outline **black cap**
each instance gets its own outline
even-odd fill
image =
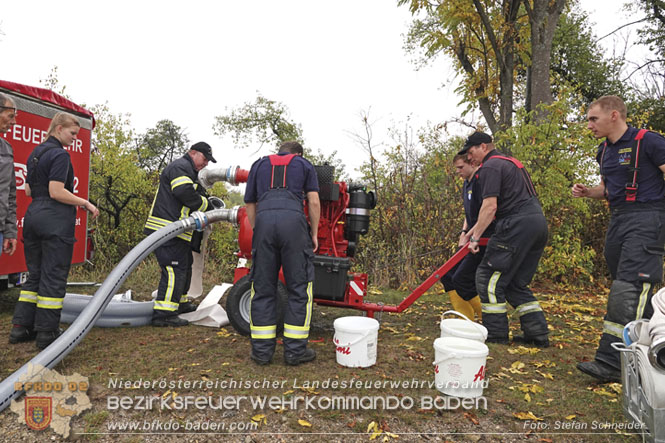
[[[199,142],[193,145],[192,145],[190,149],[198,151],[204,154],[205,158],[209,161],[216,163],[216,161],[213,156],[212,153],[212,148],[207,143],[203,142]]]
[[[466,140],[462,149],[458,153],[458,155],[463,155],[467,153],[470,147],[476,146],[485,143],[492,143],[492,137],[484,132],[476,132],[469,136]]]

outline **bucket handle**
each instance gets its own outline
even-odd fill
[[[484,335],[484,333],[479,324],[469,319],[468,317],[461,313],[457,311],[453,310],[448,310],[450,311],[447,311],[442,314],[442,318],[447,314],[454,314],[461,317],[470,322],[476,327],[480,333],[482,338]]]
[[[354,345],[358,343],[369,335],[369,331],[365,331],[362,335],[347,344],[339,344],[335,342],[335,338],[333,337],[332,341],[335,346],[340,347],[349,347]]]
[[[436,366],[447,360],[454,358],[458,358],[461,356],[455,353],[450,353],[438,360],[433,362],[432,364]]]

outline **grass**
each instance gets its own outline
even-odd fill
[[[489,343],[487,370],[489,384],[483,393],[488,408],[421,409],[420,399],[436,398],[439,393],[430,387],[384,388],[362,386],[355,388],[321,387],[320,383],[410,381],[433,382],[433,340],[439,336],[440,315],[450,307],[447,298],[437,286],[402,314],[382,314],[377,364],[367,369],[338,366],[332,342],[334,318],[361,314],[357,311],[316,306],[309,343],[317,352],[316,362],[296,367],[284,365],[279,344],[273,365],[257,367],[249,358],[249,340],[227,327],[218,330],[204,327],[111,329],[96,328],[54,369],[63,374],[79,373],[90,378],[92,410],[72,421],[73,433],[92,432],[78,437],[84,440],[106,441],[109,423],[118,420],[144,422],[154,420],[173,421],[183,427],[188,423],[215,423],[248,428],[252,422],[260,423],[257,429],[243,429],[227,438],[240,441],[276,441],[302,438],[368,441],[375,432],[377,441],[401,440],[408,441],[424,438],[478,441],[509,441],[527,439],[546,441],[637,441],[636,437],[591,428],[600,424],[627,424],[621,405],[621,385],[598,385],[575,369],[576,362],[593,356],[602,323],[607,290],[587,295],[578,290],[543,290],[537,293],[550,323],[552,347],[543,350]],[[302,403],[295,408],[261,410],[242,400],[239,407],[168,410],[108,409],[110,396],[141,396],[171,398],[187,395],[236,398],[240,396],[275,396],[283,399],[343,396],[393,397],[401,401],[414,400],[413,407],[344,410],[311,408]],[[5,378],[37,353],[32,343],[2,347],[0,377]],[[142,298],[151,292],[158,279],[158,267],[149,261],[124,284]],[[0,334],[8,334],[18,290],[0,293]],[[125,380],[162,380],[175,383],[176,387],[125,389],[110,386],[109,381],[118,378]],[[396,304],[406,296],[406,292],[373,289],[370,301]],[[187,388],[176,386],[187,381],[238,382],[238,387]],[[204,287],[207,291],[217,279],[213,268],[205,273]],[[111,436],[124,441],[143,441],[146,435]],[[587,427],[572,435],[573,430],[555,429],[564,425]],[[0,427],[4,420],[16,420],[8,410],[0,415]],[[250,386],[265,381],[280,387]],[[516,316],[511,321],[515,333],[520,331]],[[297,435],[331,433],[325,436]],[[204,440],[211,435],[196,434]],[[100,280],[90,273],[89,279]]]

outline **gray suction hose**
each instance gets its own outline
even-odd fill
[[[14,384],[19,381],[20,377],[28,372],[28,365],[39,366],[51,369],[72,351],[83,339],[94,325],[96,320],[100,317],[116,292],[135,268],[156,248],[167,241],[185,232],[197,229],[202,229],[211,223],[226,221],[237,225],[237,217],[238,207],[231,209],[216,209],[205,213],[195,212],[188,218],[174,222],[156,231],[142,241],[129,252],[112,271],[96,292],[91,301],[66,331],[50,345],[31,360],[0,383],[0,412],[10,405],[12,399],[21,395],[23,391],[14,389]]]

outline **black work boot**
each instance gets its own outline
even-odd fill
[[[14,325],[10,332],[9,339],[9,343],[14,344],[34,340],[37,334],[33,329],[25,326],[19,325]]]
[[[197,307],[194,303],[190,302],[184,302],[179,304],[178,311],[177,309],[178,314],[182,314],[196,311]]]
[[[602,383],[621,382],[621,370],[607,364],[598,360],[586,362],[581,362],[577,364],[577,369],[595,378]]]
[[[272,358],[260,358],[252,349],[250,356],[253,361],[259,365],[263,366],[271,363]]]
[[[531,336],[525,335],[519,335],[513,337],[513,342],[528,345],[533,345],[539,348],[548,348],[550,344],[547,333],[542,335]]]
[[[284,358],[287,365],[296,366],[306,362],[313,361],[316,357],[316,352],[310,348],[306,348],[302,354],[298,355],[290,353],[285,353]]]
[[[189,324],[189,322],[174,315],[175,316],[163,317],[159,317],[153,318],[152,323],[153,326],[162,327],[176,327],[185,326]]]
[[[496,336],[488,335],[487,339],[484,341],[487,343],[509,344],[509,337],[507,336]]]
[[[63,333],[63,330],[59,328],[60,329],[49,331],[38,331],[36,335],[36,347],[40,349],[44,349],[50,345],[54,341]]]

